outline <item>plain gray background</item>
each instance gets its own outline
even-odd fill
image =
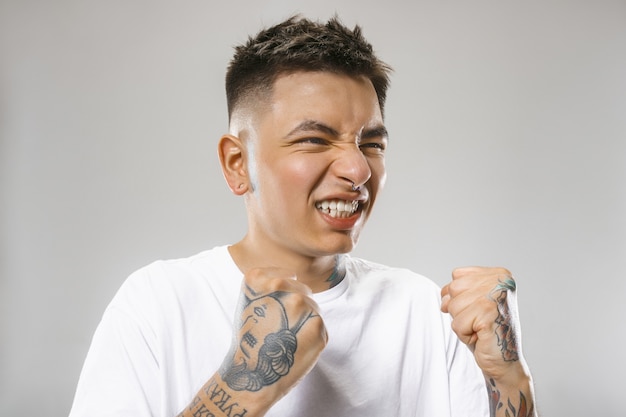
[[[325,20],[337,11],[347,25],[359,23],[381,57],[395,68],[386,114],[391,141],[388,153],[388,183],[355,254],[380,262],[408,267],[444,285],[453,267],[465,265],[503,265],[513,270],[518,280],[525,352],[535,378],[539,408],[544,416],[624,416],[625,332],[626,188],[626,2],[618,1],[437,2],[433,1],[179,1],[59,1],[1,0],[0,5],[0,162],[1,184],[0,415],[67,415],[91,336],[107,303],[130,272],[156,259],[186,256],[240,238],[245,230],[243,203],[227,191],[217,164],[215,144],[227,127],[222,78],[233,47],[261,28],[297,12]]]

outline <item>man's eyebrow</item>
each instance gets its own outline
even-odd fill
[[[361,140],[368,139],[377,138],[381,137],[382,138],[387,138],[388,140],[388,132],[386,128],[382,125],[369,129],[364,129],[361,134],[360,137]]]
[[[286,135],[286,137],[294,135],[298,133],[307,132],[319,132],[324,133],[328,135],[335,136],[339,136],[339,132],[333,128],[320,122],[313,120],[305,120],[299,124]]]
[[[305,120],[299,124],[286,135],[286,137],[306,132],[320,132],[328,135],[337,137],[341,134],[335,129],[321,122],[314,120]],[[384,126],[380,125],[373,128],[364,128],[359,137],[361,139],[359,140],[376,138],[381,137],[388,138],[388,131]]]

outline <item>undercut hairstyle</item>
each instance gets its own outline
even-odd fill
[[[261,31],[255,37],[250,37],[246,43],[235,47],[235,53],[228,67],[226,77],[226,91],[229,121],[238,106],[252,99],[266,98],[271,94],[274,83],[279,76],[300,71],[318,72],[328,72],[355,77],[364,76],[371,81],[376,92],[380,108],[383,114],[391,67],[379,59],[374,53],[371,44],[363,37],[361,29],[358,25],[351,30],[342,24],[337,17],[333,17],[326,23],[315,22],[294,15],[285,21]]]

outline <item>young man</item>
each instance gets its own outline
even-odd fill
[[[371,263],[346,255],[352,250],[385,182],[385,149],[389,143],[383,115],[389,68],[374,55],[358,28],[350,31],[333,18],[326,24],[293,18],[260,33],[237,49],[225,78],[231,131],[220,139],[218,150],[224,176],[232,192],[244,198],[250,227],[242,240],[230,246],[218,247],[187,259],[153,263],[135,273],[126,281],[102,317],[82,372],[71,416],[316,416],[526,416],[535,416],[532,381],[521,352],[514,280],[504,268],[465,268],[454,270],[452,282],[440,291],[432,282],[409,271]]]

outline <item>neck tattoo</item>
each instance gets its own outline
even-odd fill
[[[336,255],[335,260],[335,266],[331,275],[327,278],[326,282],[330,283],[329,289],[334,287],[340,283],[344,279],[346,275],[346,270],[345,266],[344,257],[340,255]]]

